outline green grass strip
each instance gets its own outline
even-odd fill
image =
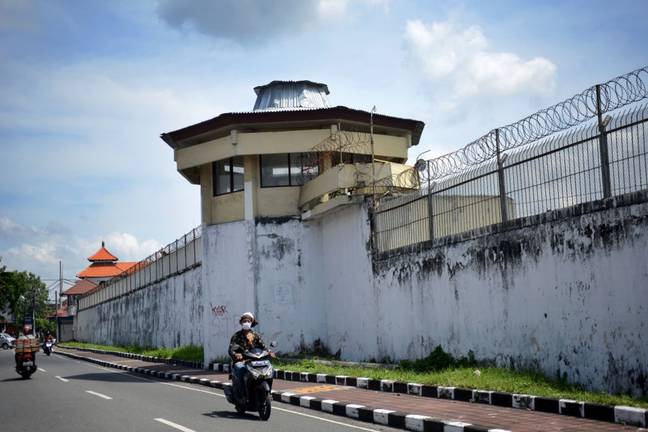
[[[440,371],[420,372],[400,367],[395,369],[355,367],[323,365],[312,360],[300,360],[296,362],[284,362],[276,360],[275,367],[286,370],[308,372],[392,380],[432,385],[450,386],[475,389],[499,391],[511,393],[526,394],[561,399],[572,399],[607,405],[624,405],[637,407],[648,408],[648,398],[636,398],[626,395],[614,395],[606,393],[585,391],[577,386],[550,379],[538,372],[523,372],[493,367],[478,368],[468,367],[458,367],[445,369]],[[479,374],[474,373],[477,368]]]
[[[78,342],[65,342],[58,345],[64,348],[80,348],[104,350],[111,351],[132,353],[168,359],[198,362],[203,362],[203,346],[190,345],[173,348],[158,348],[142,347],[134,345],[126,346],[115,346]]]

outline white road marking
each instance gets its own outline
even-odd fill
[[[220,397],[225,398],[225,395],[209,391],[180,385],[171,383],[162,382],[151,379],[139,377],[125,371],[120,371],[104,368],[87,362],[77,361],[77,362],[113,373],[120,374],[126,374],[131,377],[144,381],[153,382],[158,382],[161,384],[180,388],[194,391],[201,392]],[[370,432],[380,432],[377,430],[371,429],[332,420],[312,415],[286,409],[274,406],[273,409],[279,411],[314,419],[355,429]],[[67,380],[57,377],[67,382]]]
[[[373,429],[363,427],[341,422],[328,419],[316,416],[295,411],[273,406],[272,409],[275,410],[297,415],[318,420],[351,428],[365,431],[370,432],[380,432]],[[221,394],[210,391],[185,386],[171,383],[162,383],[161,384],[194,391],[205,393],[225,398],[225,396]]]
[[[86,390],[86,393],[88,393],[102,398],[108,400],[112,400],[112,397],[96,392],[90,390]]]
[[[37,369],[42,372],[47,372],[45,369],[39,368]]]
[[[55,376],[55,378],[56,378],[63,382],[69,382],[69,380],[61,377],[59,376]]]
[[[193,430],[178,424],[172,422],[162,418],[157,418],[153,419],[155,420],[166,425],[184,432],[196,432]]]

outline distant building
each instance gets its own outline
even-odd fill
[[[95,284],[106,281],[125,272],[138,263],[134,262],[119,262],[119,259],[105,248],[105,244],[103,241],[100,249],[87,259],[92,263],[77,275],[80,279],[89,281]]]

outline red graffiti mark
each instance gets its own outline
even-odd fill
[[[223,315],[227,314],[227,309],[225,305],[221,305],[213,306],[210,302],[211,309],[213,314],[218,317],[225,316]]]

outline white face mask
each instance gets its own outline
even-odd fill
[[[246,330],[250,330],[252,326],[252,323],[247,321],[246,321],[241,324],[243,329]]]

